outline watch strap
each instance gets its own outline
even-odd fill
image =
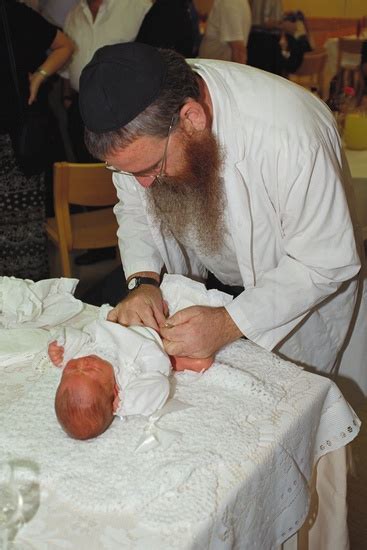
[[[133,280],[135,283],[133,288],[129,288],[129,291],[135,290],[135,289],[144,284],[149,284],[154,286],[158,288],[160,284],[156,279],[149,277],[138,276],[134,277],[129,281],[128,286]]]

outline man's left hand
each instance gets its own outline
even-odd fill
[[[226,344],[233,342],[243,335],[224,307],[191,306],[178,312],[166,320],[166,322],[161,328],[160,332],[166,352],[170,355],[181,356],[187,356],[195,358],[206,358],[213,354]]]

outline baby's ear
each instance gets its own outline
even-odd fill
[[[115,384],[114,389],[114,399],[112,404],[113,406],[113,412],[116,412],[120,404],[119,391],[117,384]]]

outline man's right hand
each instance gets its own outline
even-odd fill
[[[163,299],[160,289],[152,285],[145,285],[143,284],[134,290],[112,310],[108,313],[107,320],[118,323],[124,326],[135,325],[141,325],[149,327],[159,331],[160,325],[164,324],[168,311],[166,302]]]

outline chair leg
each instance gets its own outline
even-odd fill
[[[62,276],[70,278],[72,276],[71,272],[71,268],[70,257],[69,252],[65,243],[60,242],[60,246],[59,247],[61,263]]]

